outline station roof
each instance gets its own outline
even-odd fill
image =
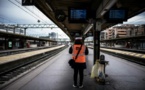
[[[56,41],[42,38],[38,38],[29,36],[27,36],[20,34],[15,34],[13,33],[0,31],[0,38],[6,38],[4,37],[8,38],[12,38],[10,39],[17,38],[21,38],[31,40],[36,40],[45,41],[56,42]]]
[[[122,8],[126,8],[128,10],[127,17],[128,18],[130,18],[144,11],[145,9],[145,5],[144,0],[35,0],[35,6],[40,10],[59,27],[69,36],[72,41],[75,38],[72,35],[73,32],[81,32],[82,36],[86,30],[87,27],[91,25],[92,21],[90,18],[87,22],[88,23],[70,23],[68,19],[69,13],[69,7],[84,7],[89,8],[89,11],[94,11],[89,13],[91,13],[92,14],[96,16],[94,17],[96,20],[100,20],[101,24],[101,30],[103,30],[113,25],[118,24],[116,23],[109,23],[105,22],[104,18],[103,17],[104,14],[102,13],[106,13],[109,9],[113,7]],[[59,17],[59,14],[57,17],[58,12],[60,14],[64,14],[66,15],[66,19],[61,21],[59,21],[55,18]],[[88,32],[92,32],[93,31],[92,29]]]
[[[143,35],[140,35],[138,36],[125,37],[119,38],[109,39],[99,41],[101,42],[106,42],[109,41],[107,42],[113,41],[126,40],[134,40],[135,41],[140,40],[145,40],[144,37],[145,39],[145,36]]]

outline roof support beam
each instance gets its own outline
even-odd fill
[[[103,0],[98,9],[97,8],[96,17],[98,18],[102,17],[115,3],[119,0]]]

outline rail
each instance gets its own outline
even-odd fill
[[[57,46],[58,45],[54,45],[52,46],[39,47],[29,48],[16,49],[10,50],[6,50],[0,51],[0,57],[3,56],[11,55],[25,52],[30,51],[38,50],[42,49],[49,48]]]
[[[106,53],[107,53],[111,55],[119,57],[133,62],[143,65],[145,65],[145,54],[142,52],[144,51],[136,50],[122,49],[124,48],[120,49],[122,48],[117,49],[119,48],[107,48],[103,47],[103,49],[101,46],[100,51]],[[92,49],[93,49],[93,46],[87,46]]]
[[[121,48],[109,47],[102,47],[100,48],[105,48],[118,50],[131,51],[131,52],[142,53],[144,54],[145,52],[145,50],[136,49],[130,48]]]
[[[45,52],[35,55],[25,58],[19,59],[21,60],[16,60],[11,62],[5,63],[0,65],[0,89],[2,89],[3,88],[17,79],[16,77],[20,78],[18,77],[22,76],[22,74],[34,67],[39,66],[39,64],[43,63],[44,62],[49,58],[57,54],[69,46],[58,46],[59,48],[50,49],[49,51]]]

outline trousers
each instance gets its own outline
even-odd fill
[[[84,69],[80,68],[74,68],[74,84],[77,85],[78,75],[79,73],[79,85],[81,86],[83,83],[84,73]]]

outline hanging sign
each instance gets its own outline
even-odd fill
[[[34,1],[36,0],[22,0],[22,4],[23,6],[27,6],[34,5]]]

